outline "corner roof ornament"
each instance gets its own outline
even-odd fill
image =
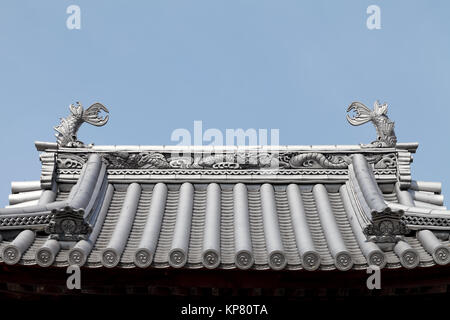
[[[388,105],[385,103],[381,105],[378,101],[375,101],[373,110],[371,110],[363,104],[359,102],[354,102],[348,107],[347,112],[355,111],[353,116],[347,115],[347,119],[350,124],[354,126],[358,126],[371,121],[375,127],[377,132],[377,139],[364,147],[396,147],[397,139],[394,129],[394,122],[389,119],[387,115]]]
[[[60,147],[85,147],[84,143],[78,140],[77,133],[82,124],[86,122],[92,125],[100,127],[105,125],[109,119],[109,115],[101,117],[100,112],[103,111],[108,114],[109,110],[105,106],[100,103],[95,103],[86,110],[83,109],[82,105],[77,101],[74,106],[72,103],[69,107],[71,114],[66,118],[61,118],[61,123],[53,129],[58,133],[54,134],[57,138],[57,145]]]

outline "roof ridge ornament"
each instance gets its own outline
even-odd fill
[[[59,147],[72,147],[74,148],[86,146],[83,142],[79,141],[77,137],[77,133],[82,124],[85,122],[98,127],[105,126],[109,119],[109,115],[105,115],[102,119],[100,112],[103,111],[109,114],[109,110],[102,104],[97,102],[91,105],[88,109],[84,110],[82,106],[79,102],[74,103],[69,106],[71,114],[66,118],[61,118],[61,123],[53,129],[58,133],[54,134],[57,138],[57,143]]]
[[[355,111],[353,116],[347,115],[347,119],[350,124],[354,126],[358,126],[371,121],[375,127],[378,139],[367,145],[362,145],[365,147],[395,147],[397,142],[397,138],[395,134],[394,127],[395,123],[387,117],[388,105],[385,103],[381,105],[379,101],[375,101],[373,110],[371,110],[366,106],[360,102],[354,102],[348,107],[347,112]]]

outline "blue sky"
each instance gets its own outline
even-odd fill
[[[449,144],[450,92],[450,1],[285,1],[242,0],[238,1],[113,1],[50,1],[0,1],[0,86],[1,108],[0,142],[2,153],[0,159],[0,204],[6,206],[10,180],[39,179],[40,163],[33,141],[55,141],[53,127],[68,114],[68,104],[80,100],[86,107],[99,100],[111,110],[111,119],[106,127],[98,128],[86,125],[80,131],[79,138],[86,143],[107,144],[169,144],[172,131],[178,128],[193,129],[193,120],[202,120],[205,129],[249,128],[280,129],[280,144],[349,144],[368,143],[376,137],[371,124],[353,128],[345,121],[346,107],[356,99],[371,107],[376,98],[390,105],[389,115],[396,123],[396,132],[400,142],[420,142],[413,166],[413,177],[418,180],[443,181],[445,195],[450,196]],[[373,3],[381,8],[381,30],[368,30],[366,8]],[[68,30],[66,8],[74,4],[81,8],[81,30]]]

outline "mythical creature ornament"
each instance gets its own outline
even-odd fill
[[[373,110],[371,110],[363,104],[359,102],[354,102],[348,107],[347,112],[355,111],[353,117],[347,114],[347,119],[350,124],[354,126],[358,126],[371,121],[375,127],[377,132],[377,140],[365,146],[370,147],[395,147],[397,140],[394,130],[394,122],[389,119],[387,115],[388,107],[386,103],[381,105],[378,101],[375,101]]]
[[[78,140],[77,133],[82,124],[86,122],[92,125],[100,127],[105,125],[109,119],[109,114],[102,118],[99,112],[103,111],[108,114],[110,112],[105,106],[100,103],[95,103],[86,110],[83,109],[82,105],[77,101],[74,106],[72,103],[69,107],[71,114],[65,119],[62,118],[60,124],[54,128],[56,132],[57,142],[58,146],[63,147],[85,147],[84,143]]]

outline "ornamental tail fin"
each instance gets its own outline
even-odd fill
[[[355,113],[353,117],[351,117],[348,113],[347,115],[347,119],[349,123],[355,126],[358,126],[368,122],[372,120],[372,110],[371,110],[363,104],[359,102],[354,102],[348,107],[347,112],[349,112],[354,111]]]
[[[100,112],[103,111],[106,113],[109,113],[109,111],[103,104],[99,103],[94,103],[94,104],[90,106],[87,110],[84,111],[82,118],[84,121],[92,125],[97,126],[103,126],[107,123],[109,119],[109,114],[102,118],[100,115]]]

